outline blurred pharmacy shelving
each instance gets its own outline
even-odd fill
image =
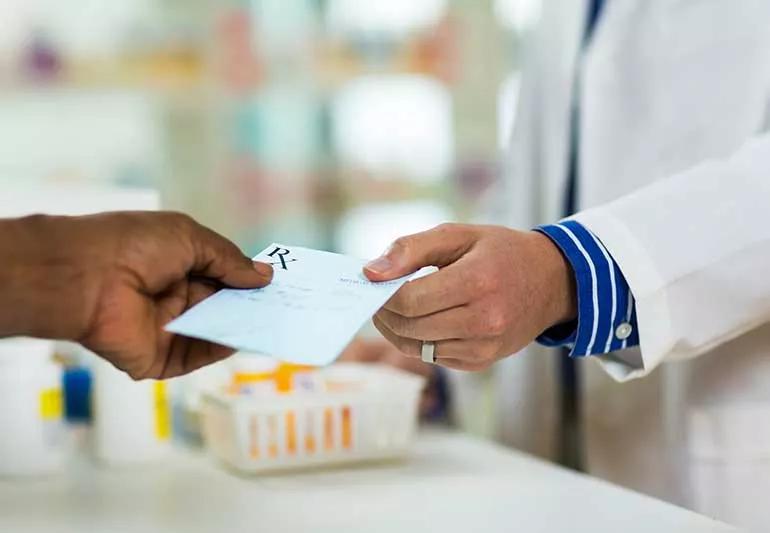
[[[360,255],[373,255],[393,237],[447,220],[469,218],[480,193],[496,176],[498,152],[513,120],[521,40],[537,18],[539,0],[224,0],[69,0],[5,0],[0,9],[0,178],[17,184],[105,182],[128,186],[153,186],[161,189],[166,207],[185,210],[256,252],[269,239],[337,249]]]

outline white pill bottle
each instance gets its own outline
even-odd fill
[[[155,462],[166,456],[170,450],[172,425],[171,414],[171,397],[168,383],[150,380],[137,382],[105,361],[93,355],[93,391],[92,400],[93,422],[93,448],[97,461],[106,466],[128,466]]]
[[[54,342],[25,338],[0,339],[0,477],[18,477],[50,474],[62,469],[66,452],[66,444],[62,411],[62,368],[53,360]]]

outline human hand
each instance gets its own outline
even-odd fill
[[[443,366],[460,370],[483,370],[498,360],[523,348],[549,327],[574,319],[576,315],[576,287],[571,267],[549,238],[537,232],[521,232],[502,227],[447,224],[425,232],[398,239],[383,256],[369,263],[363,271],[371,281],[386,281],[406,275],[426,266],[438,266],[438,272],[406,284],[374,317],[375,325],[385,337],[407,355],[419,358],[423,341],[434,341],[437,362]]]
[[[16,301],[16,315],[6,321],[9,314],[0,312],[0,333],[74,340],[103,357],[135,379],[163,379],[181,375],[229,356],[233,350],[207,342],[174,335],[165,331],[164,326],[183,312],[223,287],[254,288],[266,286],[272,278],[272,267],[251,261],[231,242],[184,215],[172,213],[122,212],[83,217],[54,217],[38,216],[12,221],[19,245],[10,249],[11,264],[19,264],[23,279],[11,280],[11,302]]]

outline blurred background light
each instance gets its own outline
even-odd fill
[[[378,256],[398,237],[430,229],[435,226],[453,219],[452,211],[440,203],[429,201],[414,201],[397,203],[369,204],[352,209],[342,216],[337,230],[336,239],[338,249],[343,253],[365,259],[371,259]]]
[[[328,4],[327,21],[329,28],[335,32],[363,35],[369,34],[380,35],[384,34],[399,35],[428,26],[437,22],[447,8],[447,0],[399,0],[377,1],[347,0],[329,0]]]
[[[161,164],[162,138],[156,119],[155,101],[146,95],[128,91],[86,92],[40,90],[36,92],[0,94],[0,180],[9,180],[17,183],[26,182],[87,180],[92,181],[154,181],[150,173],[158,171]],[[148,175],[141,177],[127,175],[140,170]]]
[[[540,17],[542,5],[542,0],[495,0],[495,8],[497,15],[502,23],[506,26],[519,32],[525,32],[534,27],[538,21]]]
[[[498,138],[500,151],[503,151],[510,146],[519,98],[521,82],[520,74],[517,72],[509,75],[500,86],[498,93]]]
[[[316,28],[316,10],[317,2],[313,0],[251,0],[252,14],[256,28],[255,41],[258,47],[270,54],[279,53],[286,50],[301,51],[303,45],[313,38]]]
[[[257,121],[252,138],[244,137],[243,142],[248,145],[264,165],[277,170],[300,171],[310,168],[319,156],[320,144],[319,112],[314,94],[301,85],[285,83],[269,86],[250,99],[256,113]]]
[[[125,37],[140,23],[152,21],[156,12],[157,3],[153,0],[67,0],[63,2],[56,0],[3,0],[1,14],[6,10],[13,12],[9,18],[0,18],[3,22],[3,33],[6,23],[11,31],[43,31],[61,47],[63,52],[76,55],[83,54],[108,56],[116,51]]]
[[[421,76],[372,76],[354,80],[341,89],[334,103],[332,116],[334,142],[338,149],[340,158],[347,164],[358,166],[374,174],[401,174],[416,182],[434,182],[446,177],[451,170],[453,159],[453,133],[451,96],[440,82]]]

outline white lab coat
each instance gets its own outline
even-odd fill
[[[770,223],[770,76],[770,3],[766,0],[609,0],[590,45],[580,54],[587,1],[545,0],[541,23],[526,66],[506,179],[494,196],[501,201],[491,220],[522,229],[561,218],[567,176],[570,108],[573,96],[581,107],[579,208],[584,209],[604,204],[655,182],[653,187],[577,216],[601,239],[618,262],[637,299],[641,347],[610,358],[582,363],[586,458],[590,473],[733,523],[757,529],[770,528],[770,407]],[[546,457],[553,457],[557,370],[555,358],[536,346],[500,364],[493,376],[498,432],[506,442]],[[460,401],[474,394],[467,385],[459,391]]]

